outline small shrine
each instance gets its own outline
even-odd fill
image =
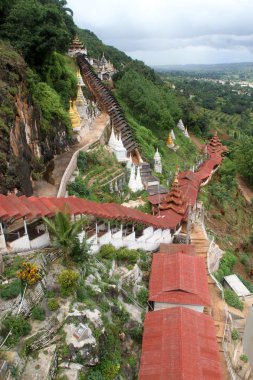
[[[161,156],[158,150],[158,147],[154,156],[154,172],[156,173],[160,173],[161,175],[162,171],[162,163]]]
[[[77,106],[79,106],[86,105],[87,103],[82,91],[80,83],[78,86],[77,97],[76,102]]]
[[[185,127],[183,122],[182,119],[180,119],[177,125],[177,128],[183,132],[185,136],[185,137],[190,138],[187,128],[188,127]]]
[[[187,203],[183,196],[182,190],[179,187],[178,178],[178,174],[176,174],[176,176],[172,185],[172,187],[169,193],[163,197],[163,199],[159,207],[161,211],[166,210],[172,210],[178,214],[183,215],[187,214],[186,213],[188,208]]]
[[[83,44],[79,39],[77,35],[72,42],[69,48],[68,53],[69,56],[74,57],[75,55],[75,54],[79,53],[87,55],[87,50],[85,46]]]
[[[108,146],[109,146],[116,156],[117,160],[120,162],[128,162],[127,151],[123,144],[120,133],[117,137],[115,134],[113,126],[110,138],[108,142]]]
[[[141,177],[140,168],[140,166],[137,167],[137,174],[136,171],[136,166],[132,164],[130,177],[128,185],[129,189],[133,192],[142,191],[144,188]]]
[[[172,138],[171,133],[169,133],[168,138],[166,142],[166,144],[169,148],[173,149],[175,146],[174,142]]]
[[[80,69],[78,69],[76,75],[78,83],[78,85],[82,86],[86,86],[85,85],[82,78],[80,71]]]
[[[226,153],[228,152],[228,148],[225,146],[223,146],[217,134],[217,132],[215,132],[215,134],[211,139],[209,143],[207,145],[207,150],[209,154],[216,153]]]

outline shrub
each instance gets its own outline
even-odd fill
[[[228,251],[223,256],[220,261],[219,269],[218,270],[215,274],[217,280],[221,282],[224,276],[230,275],[232,273],[233,269],[234,266],[237,260],[237,257],[232,252]]]
[[[238,330],[234,329],[233,329],[231,333],[232,340],[234,340],[234,341],[238,339],[239,337],[239,335]]]
[[[31,327],[29,323],[21,316],[8,316],[3,322],[3,331],[6,335],[12,329],[12,333],[8,338],[6,342],[7,345],[15,345],[19,340],[22,336],[25,336],[29,334],[31,330]]]
[[[104,380],[114,380],[120,369],[120,363],[116,362],[112,362],[108,360],[104,360],[101,364],[100,366],[102,375],[104,376]]]
[[[247,253],[243,253],[245,254],[242,254],[240,258],[240,262],[244,265],[248,265],[247,264],[249,260],[249,255]]]
[[[76,272],[70,269],[69,269],[62,271],[58,277],[58,281],[61,286],[61,291],[64,296],[68,296],[69,295],[73,292],[77,285],[77,280],[79,276],[80,275]]]
[[[16,279],[10,283],[5,285],[2,285],[0,288],[0,294],[1,298],[7,299],[11,299],[15,298],[20,294],[21,290],[21,288],[20,281]]]
[[[24,260],[22,257],[16,256],[12,263],[12,264],[4,269],[4,274],[3,272],[4,277],[9,278],[16,277],[16,275],[17,271],[21,268],[21,264],[22,264]]]
[[[23,262],[21,266],[22,269],[17,273],[17,277],[21,279],[21,281],[30,285],[32,285],[36,283],[40,280],[41,276],[39,272],[39,269],[37,265],[29,262]]]
[[[141,326],[139,327],[135,327],[129,331],[131,338],[137,343],[141,343],[142,341],[143,330]]]
[[[240,356],[240,359],[245,363],[249,362],[248,361],[248,356],[244,354]]]
[[[240,300],[236,293],[229,289],[225,289],[224,292],[224,297],[227,304],[240,310],[243,310],[243,304]]]
[[[146,306],[148,298],[148,293],[147,289],[143,288],[139,291],[139,292],[137,296],[137,299],[140,304],[144,306]]]
[[[101,257],[105,259],[114,259],[116,256],[116,250],[112,244],[107,244],[102,246],[99,253],[100,257]]]
[[[139,252],[136,250],[131,250],[123,248],[121,248],[116,252],[116,256],[117,260],[122,261],[126,261],[131,263],[134,264],[138,261],[139,257]]]
[[[59,307],[59,303],[57,299],[53,298],[51,298],[50,300],[49,298],[47,305],[48,303],[48,306],[49,310],[54,311],[58,309]]]
[[[34,320],[38,320],[42,321],[45,320],[45,311],[42,307],[36,306],[38,307],[34,307],[32,311],[32,317]]]

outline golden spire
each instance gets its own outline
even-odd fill
[[[173,146],[174,145],[173,140],[171,134],[172,133],[169,133],[168,138],[166,142],[166,145],[171,146]]]
[[[81,87],[82,86],[78,85],[77,97],[76,102],[77,105],[83,105],[84,103],[84,99]]]
[[[178,176],[179,172],[179,168],[177,165],[176,169],[175,176],[173,183],[178,184]]]
[[[80,124],[81,120],[76,108],[76,104],[70,100],[69,117],[70,115],[71,124],[73,129],[77,129],[80,128]]]

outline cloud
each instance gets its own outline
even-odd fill
[[[120,0],[94,0],[87,5],[81,0],[68,0],[68,6],[74,10],[74,19],[80,27],[92,30],[106,43],[110,44],[124,51],[133,56],[143,60],[150,64],[159,62],[166,64],[164,60],[174,54],[174,59],[184,53],[187,60],[191,62],[195,59],[210,60],[205,63],[224,60],[224,62],[237,59],[241,61],[247,57],[251,59],[253,44],[253,25],[252,21],[253,5],[252,0],[176,0]]]

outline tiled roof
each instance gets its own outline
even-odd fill
[[[161,253],[174,254],[179,252],[183,254],[194,255],[196,254],[195,245],[191,244],[175,244],[161,243],[160,246],[159,252]]]
[[[178,304],[191,305],[199,305],[206,306],[210,304],[210,298],[208,290],[207,277],[205,266],[205,259],[197,256],[187,255],[180,253],[171,254],[163,253],[158,253],[153,256],[149,285],[149,301]]]
[[[214,323],[211,317],[201,313],[182,307],[174,307],[172,308],[147,313],[144,324],[144,329],[140,367],[139,374],[139,380],[222,380],[223,376],[221,370],[219,352]]]
[[[83,199],[72,197],[63,198],[49,197],[27,197],[23,196],[19,197],[13,194],[8,196],[0,195],[0,219],[4,221],[24,218],[28,219],[39,218],[43,216],[52,217],[57,211],[64,211],[70,214],[75,215],[83,214],[105,219],[118,220],[125,222],[129,221],[135,223],[140,223],[158,228],[167,229],[174,228],[178,225],[178,220],[170,219],[163,217],[156,217],[134,209],[129,208],[113,203],[98,203]]]

